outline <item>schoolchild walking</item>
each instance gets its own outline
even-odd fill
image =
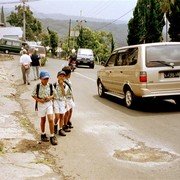
[[[40,80],[41,82],[35,86],[32,96],[36,101],[36,110],[38,111],[38,115],[41,119],[40,125],[41,133],[41,141],[48,142],[49,140],[47,136],[46,135],[45,131],[46,117],[47,117],[49,123],[50,137],[50,141],[52,145],[58,145],[57,140],[54,134],[54,130],[53,113],[53,97],[54,99],[53,90],[54,90],[52,84],[48,83],[50,76],[48,72],[46,71],[41,71],[40,74]]]
[[[73,113],[73,109],[75,106],[73,94],[72,88],[72,84],[70,80],[71,74],[71,68],[68,66],[64,66],[62,70],[66,73],[65,80],[66,81],[64,81],[68,88],[68,89],[66,93],[67,108],[67,112],[65,114],[64,120],[64,124],[65,124],[63,129],[65,130],[69,130],[69,128],[73,128],[71,120],[72,114]]]
[[[63,131],[64,119],[64,115],[66,111],[66,103],[65,92],[67,88],[66,89],[66,84],[64,82],[65,78],[65,74],[66,75],[64,71],[59,71],[57,75],[57,81],[58,82],[54,83],[55,94],[54,92],[54,111],[55,115],[54,124],[54,133],[57,134],[57,133],[61,136],[66,136],[66,134],[64,130]],[[59,126],[58,128],[58,124],[59,122]]]

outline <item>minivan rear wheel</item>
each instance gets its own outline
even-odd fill
[[[125,103],[128,108],[132,108],[134,106],[135,102],[135,97],[132,91],[128,89],[128,90],[125,91]]]
[[[105,90],[101,82],[99,80],[98,85],[98,94],[100,97],[104,97],[105,93]]]

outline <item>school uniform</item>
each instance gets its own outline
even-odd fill
[[[66,96],[65,94],[67,105],[67,111],[71,110],[70,109],[75,107],[75,104],[73,99],[72,84],[70,80],[68,79],[66,79],[65,82],[67,84],[66,87],[67,85]]]
[[[54,106],[54,113],[57,114],[65,114],[66,110],[66,99],[64,95],[63,94],[62,88],[60,87],[59,83],[56,83],[54,90],[55,90],[54,93],[54,102],[53,100]],[[66,88],[67,90],[65,83],[63,84],[64,88],[65,93],[66,92]]]
[[[43,103],[38,102],[38,116],[40,117],[44,117],[49,114],[53,114],[53,102],[51,99],[50,101]],[[47,85],[44,86],[41,82],[39,88],[38,98],[42,99],[46,98],[46,97],[51,95],[51,92],[50,85],[48,82]],[[37,98],[37,87],[35,87],[33,91],[32,96],[36,96]],[[52,89],[53,91],[55,90],[53,89]]]

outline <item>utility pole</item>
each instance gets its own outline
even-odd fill
[[[68,37],[68,54],[69,56],[70,45],[70,41],[71,27],[71,19],[69,20],[69,24]]]
[[[1,22],[4,27],[6,27],[6,22],[4,12],[3,6],[2,5],[0,16],[1,14]]]
[[[22,0],[23,6],[23,39],[25,42],[26,38],[26,14],[25,13],[26,9],[25,2],[29,1],[27,0]]]

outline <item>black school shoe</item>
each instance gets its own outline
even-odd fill
[[[54,133],[57,134],[58,130],[58,125],[54,125]]]
[[[49,142],[49,140],[47,136],[45,135],[47,134],[41,134],[41,141],[45,142]]]
[[[57,145],[58,144],[57,140],[55,136],[51,137],[50,136],[50,141],[52,145]]]
[[[66,136],[66,134],[64,130],[62,129],[59,130],[59,135],[62,136]]]
[[[71,131],[68,126],[69,125],[63,125],[63,130],[66,132],[71,132]]]
[[[70,129],[73,128],[72,124],[69,120],[67,124]]]

